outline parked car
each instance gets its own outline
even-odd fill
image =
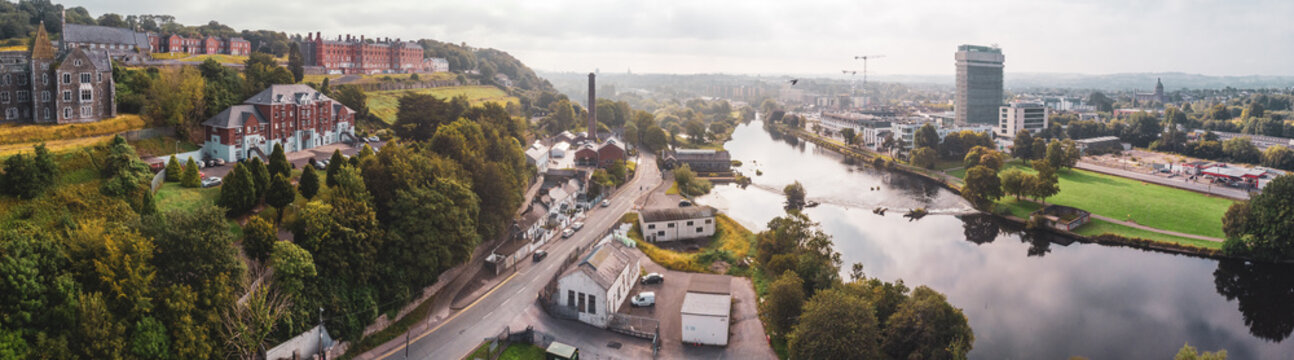
[[[572,229],[577,230],[575,231],[581,230],[584,225],[584,223],[582,222],[576,222],[572,224]]]
[[[634,296],[631,300],[631,305],[635,307],[643,307],[654,306],[655,302],[655,292],[643,292]]]
[[[220,158],[216,158],[215,160],[214,158],[215,163],[217,166],[221,166],[226,165],[226,161],[225,160]]]
[[[562,234],[563,239],[564,238],[568,238],[572,236],[573,235],[575,231],[571,229],[565,229]]]
[[[679,202],[678,206],[681,207],[688,207],[693,206],[693,202],[687,200],[683,200]]]
[[[204,178],[201,182],[202,188],[206,188],[218,186],[222,184],[222,179],[219,177],[214,177],[210,177]]]
[[[663,275],[658,273],[650,273],[642,277],[641,284],[654,284],[663,283],[664,279]]]
[[[368,142],[379,142],[380,140],[380,138],[378,136],[374,135],[375,136],[370,136],[365,139]]]
[[[601,206],[604,207],[608,207],[610,204],[609,198],[601,202]]]
[[[329,160],[325,159],[325,160],[315,162],[315,166],[317,170],[326,170],[327,166],[328,166]]]
[[[532,255],[532,260],[535,262],[539,262],[549,254],[544,250],[536,250]]]

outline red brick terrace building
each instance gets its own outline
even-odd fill
[[[423,61],[423,48],[415,42],[406,42],[399,39],[365,39],[364,37],[338,36],[336,40],[324,40],[320,31],[307,36],[300,46],[306,65],[324,67],[328,73],[356,74],[405,73],[420,71]]]

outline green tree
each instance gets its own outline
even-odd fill
[[[388,236],[384,247],[379,251],[387,265],[383,270],[384,278],[406,279],[400,284],[384,284],[383,292],[398,299],[411,300],[420,294],[421,289],[434,283],[439,273],[468,260],[473,249],[480,241],[475,221],[479,216],[480,209],[478,197],[467,186],[448,179],[434,179],[428,185],[398,190],[391,211],[393,218],[387,222]]]
[[[1245,119],[1254,118],[1262,118],[1265,114],[1265,110],[1261,103],[1254,101],[1249,103],[1243,111],[1241,117]]]
[[[964,158],[964,166],[967,168],[982,165],[996,171],[1000,170],[1006,160],[1004,155],[997,151],[987,147],[976,145],[967,152]]]
[[[168,161],[165,169],[166,173],[165,180],[167,182],[176,182],[181,180],[182,176],[184,170],[179,163],[177,157],[173,154]]]
[[[1067,155],[1060,141],[1055,139],[1053,139],[1048,143],[1045,158],[1046,162],[1057,167],[1064,167],[1067,162]]]
[[[927,123],[918,129],[913,139],[914,144],[914,148],[929,148],[934,149],[939,147],[940,143],[940,138],[935,127],[931,124]]]
[[[126,327],[117,320],[107,307],[102,295],[98,293],[81,294],[78,300],[78,326],[76,330],[74,349],[82,358],[91,359],[120,359],[124,355]]]
[[[839,132],[842,138],[847,144],[852,145],[856,144],[858,139],[856,136],[857,135],[854,129],[846,127]]]
[[[396,115],[396,120],[393,126],[397,135],[403,138],[418,141],[430,140],[436,134],[439,127],[457,121],[470,106],[464,97],[458,97],[448,100],[441,100],[429,94],[422,94],[410,92],[400,97]]]
[[[688,165],[685,164],[680,167],[673,170],[675,181],[678,187],[679,192],[687,196],[698,196],[706,194],[711,190],[712,185],[708,180],[698,178],[696,174],[692,171]]]
[[[252,161],[249,164],[248,169],[252,179],[252,183],[254,186],[256,202],[264,201],[263,200],[266,195],[270,185],[272,178],[265,164],[261,161],[259,157],[253,157]]]
[[[216,201],[217,205],[226,208],[230,216],[240,215],[249,211],[256,205],[257,200],[256,195],[255,184],[248,169],[244,167],[242,163],[236,163],[233,168],[226,176],[220,189],[220,194]]]
[[[962,196],[976,208],[982,210],[990,210],[993,202],[1002,196],[1002,188],[1000,180],[994,170],[984,166],[976,166],[967,170],[965,181],[965,185],[962,190]]]
[[[1252,196],[1249,201],[1233,204],[1223,218],[1224,229],[1231,247],[1224,244],[1224,248],[1234,255],[1247,255],[1254,258],[1266,260],[1281,260],[1294,258],[1294,225],[1290,221],[1288,214],[1294,213],[1294,176],[1283,175],[1269,182],[1262,192]]]
[[[266,194],[265,199],[267,204],[276,208],[277,218],[276,223],[281,222],[283,212],[287,206],[292,204],[296,198],[296,191],[288,179],[281,174],[276,174],[269,189]]]
[[[194,188],[201,186],[201,182],[197,164],[195,162],[191,156],[187,162],[184,168],[183,174],[181,178],[181,185],[185,187]]]
[[[960,309],[951,306],[943,295],[925,286],[918,286],[903,304],[899,305],[896,312],[885,321],[884,338],[882,345],[883,352],[891,359],[964,359],[974,343],[974,336],[967,319]]]
[[[1265,166],[1280,169],[1289,170],[1294,169],[1294,151],[1284,146],[1271,146],[1262,152],[1262,165]]]
[[[270,156],[268,167],[269,176],[272,177],[276,174],[280,174],[287,178],[291,178],[292,165],[287,160],[281,143],[275,143],[274,147]]]
[[[269,264],[274,270],[274,281],[285,293],[294,297],[301,294],[307,282],[317,275],[313,258],[309,252],[289,241],[278,241],[273,244],[273,249],[269,259]]]
[[[1031,160],[1039,160],[1045,158],[1048,142],[1044,138],[1040,137],[1035,137],[1030,152],[1032,156]]]
[[[304,60],[297,42],[291,42],[289,46],[289,55],[288,66],[293,76],[294,82],[298,83],[302,81],[304,77]]]
[[[766,300],[761,307],[761,312],[773,333],[778,334],[788,334],[792,331],[801,312],[805,300],[804,283],[794,271],[787,270],[769,286]]]
[[[195,68],[186,66],[178,67],[165,67],[161,69],[157,78],[150,84],[144,106],[145,114],[151,118],[174,127],[179,137],[186,137],[199,131],[199,122],[204,119],[206,112],[204,99],[206,86],[205,80]]]
[[[766,273],[780,274],[786,270],[794,270],[804,282],[806,293],[811,294],[816,291],[829,287],[839,281],[840,254],[833,250],[831,237],[823,232],[817,223],[812,222],[807,216],[797,211],[791,211],[784,216],[775,218],[767,224],[767,230],[756,234],[756,245],[758,249],[756,260]]]
[[[260,217],[252,216],[248,220],[243,229],[243,236],[242,247],[247,256],[255,260],[263,262],[267,260],[274,249],[275,245],[278,241],[277,235],[277,231],[274,225]]]
[[[628,170],[624,160],[617,160],[607,167],[606,171],[613,181],[617,186],[625,183],[628,179]]]
[[[346,160],[339,150],[335,150],[330,159],[327,167],[326,168],[326,184],[328,187],[332,187],[336,186],[336,182],[335,177],[342,167],[346,166]]]
[[[1018,200],[1023,196],[1028,194],[1028,190],[1030,185],[1033,180],[1033,176],[1015,168],[1001,172],[1000,176],[1002,189],[1005,194],[1014,196]]]
[[[936,152],[933,148],[927,147],[919,147],[911,151],[910,157],[911,159],[910,163],[914,166],[929,169],[933,169],[936,161]]]
[[[1160,121],[1150,114],[1143,111],[1131,115],[1127,121],[1128,126],[1124,130],[1120,137],[1131,144],[1136,147],[1146,147],[1157,138],[1164,128]]]
[[[1055,172],[1056,168],[1044,160],[1036,160],[1031,162],[1031,166],[1039,172],[1033,178],[1028,187],[1028,193],[1033,197],[1045,203],[1045,199],[1056,194],[1060,191],[1058,184],[1058,178]]]
[[[786,203],[793,208],[803,207],[805,203],[806,191],[803,185],[800,182],[796,181],[795,182],[784,187],[783,191],[786,198]]]
[[[141,359],[170,359],[170,340],[165,325],[153,317],[145,317],[136,322],[130,336],[128,348],[129,354]]]
[[[294,232],[295,242],[314,256],[319,274],[324,277],[350,284],[359,284],[374,279],[378,263],[377,252],[382,245],[380,229],[375,212],[371,206],[372,199],[357,169],[348,166],[339,170],[336,185],[324,202],[317,200],[307,204],[298,214],[298,229]]]
[[[135,212],[142,214],[150,214],[151,196],[148,183],[152,176],[148,166],[141,161],[133,148],[120,136],[115,136],[110,143],[101,163],[100,172],[105,179],[100,185],[100,190],[102,194],[127,200]]]
[[[1229,139],[1222,142],[1222,150],[1232,161],[1246,163],[1256,163],[1260,160],[1261,154],[1255,145],[1254,146],[1248,136]]]
[[[356,112],[356,119],[369,118],[370,115],[367,106],[367,95],[361,88],[355,85],[339,85],[328,95]]]
[[[705,126],[700,120],[695,119],[691,119],[686,122],[684,127],[688,136],[689,142],[695,144],[702,144],[706,142],[706,134],[707,134]]]
[[[1033,138],[1030,132],[1026,129],[1018,132],[1013,140],[1013,145],[1011,150],[1014,157],[1026,160],[1030,160],[1035,158],[1033,152]]]
[[[1226,360],[1228,356],[1226,350],[1219,350],[1216,352],[1211,353],[1209,352],[1199,353],[1196,348],[1186,343],[1174,357],[1174,360]]]
[[[0,329],[0,359],[24,359],[28,358],[29,346],[24,340],[20,331],[12,331],[5,329]]]
[[[206,111],[204,115],[208,118],[213,117],[231,106],[239,103],[244,100],[245,83],[242,75],[236,69],[224,65],[213,58],[208,58],[197,68],[205,80],[204,95]]]
[[[852,295],[841,289],[828,289],[817,293],[805,303],[798,323],[789,337],[789,351],[792,358],[805,359],[875,359],[880,357],[881,330],[872,307],[866,300]]]
[[[14,331],[51,330],[74,326],[76,319],[76,282],[66,270],[71,266],[58,241],[32,225],[19,221],[0,229],[0,274],[5,274],[0,279],[0,322],[0,329],[18,329]]]
[[[154,244],[136,233],[116,230],[105,232],[102,237],[103,251],[92,262],[101,287],[108,295],[108,304],[115,314],[146,314],[152,309],[152,298],[153,284],[156,277],[156,270],[151,263],[154,253]]]
[[[173,285],[165,288],[159,307],[158,317],[168,328],[172,346],[170,350],[171,358],[182,359],[194,359],[210,357],[212,353],[214,341],[210,339],[211,325],[218,321],[218,317],[212,318],[198,308],[198,295],[191,287],[182,285]]]
[[[297,189],[301,196],[308,200],[312,200],[318,192],[320,187],[320,181],[318,175],[314,170],[314,166],[306,166],[303,171],[298,183],[298,187]]]
[[[222,286],[213,281],[223,276],[231,281],[240,277],[244,270],[237,251],[233,246],[235,239],[229,231],[223,215],[218,207],[207,205],[201,205],[190,211],[173,211],[144,217],[140,221],[141,234],[152,238],[156,247],[156,255],[152,260],[158,271],[158,280],[162,283],[187,285],[205,294],[221,290]]]

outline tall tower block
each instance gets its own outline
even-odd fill
[[[588,73],[588,100],[587,104],[588,116],[588,132],[589,138],[596,142],[597,140],[597,120],[596,97],[595,87],[596,87],[595,73]]]

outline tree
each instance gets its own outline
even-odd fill
[[[766,300],[762,305],[761,312],[773,333],[778,334],[787,334],[792,331],[800,314],[805,299],[804,286],[803,282],[794,271],[787,270],[768,287],[768,294]]]
[[[335,177],[340,171],[342,167],[346,166],[345,157],[341,154],[340,150],[335,150],[329,161],[329,163],[326,169],[326,184],[328,187],[332,187],[336,186],[336,182]]]
[[[201,182],[197,164],[195,162],[191,156],[187,161],[181,180],[181,185],[185,187],[194,188],[201,186]]]
[[[453,180],[441,178],[432,180],[430,184],[398,190],[391,210],[393,218],[385,223],[389,231],[385,246],[380,250],[381,258],[389,262],[382,270],[383,277],[405,279],[401,284],[383,284],[382,292],[398,299],[411,300],[420,294],[421,289],[434,283],[440,272],[468,260],[473,249],[480,241],[475,220],[479,217],[480,207],[478,198],[469,187]]]
[[[3,192],[25,199],[32,199],[42,194],[48,189],[54,186],[57,180],[58,165],[43,143],[34,146],[35,153],[32,157],[24,154],[16,154],[5,160],[3,170],[0,174],[0,187],[3,187]]]
[[[712,185],[708,180],[697,178],[696,173],[692,171],[688,165],[685,164],[680,167],[673,170],[674,176],[679,192],[687,196],[699,196],[708,193],[711,189]]]
[[[1265,166],[1280,169],[1290,170],[1294,169],[1294,151],[1284,146],[1271,146],[1262,152],[1262,165]]]
[[[275,245],[278,241],[277,232],[274,225],[260,217],[252,216],[248,220],[243,229],[244,238],[242,244],[243,249],[247,256],[257,261],[263,262],[267,260],[273,250]]]
[[[266,347],[267,342],[282,318],[287,316],[292,305],[292,301],[290,297],[282,293],[268,281],[246,283],[240,301],[232,304],[221,312],[222,334],[227,343],[231,357],[247,360],[259,359],[258,354]]]
[[[1002,187],[999,178],[994,170],[984,166],[975,166],[966,171],[965,184],[962,190],[962,196],[976,208],[983,210],[989,210],[993,202],[1002,196]]]
[[[840,131],[840,135],[845,142],[850,145],[854,145],[857,141],[855,130],[851,128],[846,127]]]
[[[805,203],[806,193],[804,186],[800,182],[796,181],[795,182],[784,187],[783,191],[787,199],[786,201],[789,207],[798,208],[803,207]]]
[[[281,174],[276,174],[273,179],[271,185],[266,194],[265,199],[267,204],[276,208],[277,216],[276,223],[281,222],[283,213],[286,207],[294,202],[296,198],[296,191],[288,179]]]
[[[223,277],[232,281],[243,274],[243,268],[236,249],[232,246],[235,239],[228,229],[223,215],[218,207],[207,205],[201,205],[190,211],[177,210],[145,217],[140,220],[140,234],[153,238],[156,248],[156,255],[153,261],[158,270],[158,280],[165,284],[178,284],[187,285],[204,293],[221,290],[212,281]]]
[[[357,120],[363,118],[368,118],[370,114],[367,105],[367,95],[361,88],[355,85],[338,85],[333,90],[329,96],[355,111]]]
[[[1243,111],[1241,117],[1245,119],[1254,118],[1262,118],[1265,114],[1265,110],[1261,103],[1255,101],[1251,101],[1246,107]]]
[[[971,349],[974,342],[974,336],[966,318],[960,309],[951,306],[943,295],[925,286],[918,286],[905,302],[898,306],[897,310],[885,321],[884,338],[882,345],[883,352],[893,359],[963,359]]]
[[[606,170],[616,186],[620,185],[626,182],[628,178],[628,170],[624,160],[615,160],[611,165],[606,168]]]
[[[1164,126],[1154,116],[1142,111],[1131,115],[1127,122],[1128,126],[1120,137],[1124,140],[1136,147],[1147,147],[1151,142],[1155,140],[1164,129]]]
[[[1045,158],[1047,147],[1048,144],[1046,140],[1040,137],[1034,137],[1033,140],[1033,144],[1031,148],[1030,152],[1032,156],[1029,160],[1037,160]]]
[[[274,281],[283,291],[287,295],[295,297],[301,294],[307,281],[317,275],[313,259],[310,253],[290,241],[279,241],[274,243],[272,252],[268,263],[274,270]]]
[[[1007,195],[1013,195],[1018,201],[1024,195],[1028,195],[1028,190],[1030,185],[1033,180],[1033,176],[1018,169],[1009,169],[1000,173],[1001,184],[1003,192]]]
[[[1229,139],[1222,142],[1222,151],[1233,161],[1247,163],[1257,163],[1260,159],[1261,154],[1255,145],[1254,146],[1248,136]]]
[[[102,254],[92,260],[99,282],[108,296],[107,305],[117,314],[146,314],[151,310],[153,285],[156,274],[155,268],[150,263],[154,254],[154,244],[135,232],[112,229],[100,234],[103,243]]]
[[[707,134],[705,126],[700,120],[694,119],[689,119],[684,125],[690,143],[695,144],[701,144],[705,143]]]
[[[791,211],[784,216],[775,218],[767,224],[767,230],[756,234],[756,245],[758,249],[756,261],[763,269],[765,273],[782,273],[788,270],[794,270],[804,282],[806,295],[827,288],[839,281],[840,254],[833,250],[831,237],[823,232],[817,223],[812,222],[807,216],[798,211]]]
[[[125,337],[120,335],[125,333],[126,329],[124,325],[120,323],[108,309],[101,293],[92,293],[90,294],[81,294],[78,299],[78,325],[74,338],[75,342],[74,349],[83,358],[89,359],[96,358],[117,359],[121,358],[125,349]]]
[[[1199,353],[1195,347],[1189,345],[1189,343],[1185,343],[1184,345],[1174,357],[1174,360],[1227,360],[1228,355],[1226,350],[1219,350],[1216,352],[1211,353],[1209,352]]]
[[[1079,160],[1075,157],[1078,152],[1075,144],[1070,139],[1068,144],[1061,141],[1053,139],[1047,146],[1045,158],[1047,163],[1059,167],[1071,167]]]
[[[399,97],[395,123],[393,127],[397,135],[403,138],[418,141],[430,140],[436,133],[439,127],[453,122],[459,119],[470,106],[465,97],[458,97],[447,100],[442,100],[428,94],[410,93]]]
[[[913,140],[914,142],[914,148],[929,148],[934,149],[939,147],[940,143],[940,139],[937,131],[932,124],[928,123],[917,130]]]
[[[271,178],[276,174],[280,174],[285,177],[291,178],[292,165],[287,160],[281,143],[275,143],[274,147],[269,159],[268,169],[268,174]]]
[[[1028,186],[1028,193],[1033,197],[1045,203],[1045,199],[1059,192],[1058,179],[1055,173],[1056,169],[1045,160],[1036,160],[1030,163],[1034,169],[1038,171]]]
[[[977,145],[969,150],[964,157],[964,167],[969,168],[981,165],[997,171],[1004,165],[1005,161],[1004,156],[999,152],[987,147]]]
[[[875,314],[868,302],[861,298],[853,296],[842,289],[821,290],[805,303],[798,323],[789,337],[789,351],[792,358],[805,359],[873,359],[880,358],[881,331]]]
[[[111,27],[126,28],[130,28],[129,24],[124,21],[121,15],[113,13],[105,13],[100,16],[96,21],[98,25],[102,26]]]
[[[1290,222],[1288,214],[1294,213],[1294,176],[1282,175],[1269,182],[1262,192],[1252,196],[1249,201],[1233,204],[1223,218],[1225,232],[1230,246],[1224,243],[1224,249],[1233,255],[1246,256],[1264,260],[1280,260],[1294,258],[1294,223]]]
[[[1018,132],[1013,140],[1012,155],[1017,158],[1028,160],[1034,159],[1033,148],[1033,138],[1030,132],[1026,129]]]
[[[233,168],[226,176],[220,189],[220,194],[216,201],[217,205],[226,208],[230,216],[240,215],[249,211],[256,205],[257,200],[254,180],[253,180],[249,170],[240,163],[235,163]]]
[[[298,181],[298,191],[303,198],[310,200],[318,193],[320,186],[320,181],[317,174],[314,170],[314,166],[306,166],[302,173],[302,174]]]
[[[173,154],[168,161],[164,171],[166,171],[165,180],[167,182],[175,182],[180,181],[184,170],[179,163],[177,157]]]
[[[258,203],[263,200],[267,193],[272,179],[268,170],[259,157],[254,157],[248,166],[249,174],[251,177],[255,192],[255,198]]]
[[[204,97],[206,87],[205,80],[196,68],[186,66],[161,68],[158,78],[150,83],[144,107],[145,114],[155,120],[174,127],[178,135],[183,138],[192,135],[197,135],[198,125],[206,113]]]
[[[289,45],[289,55],[288,66],[293,76],[294,82],[298,83],[302,81],[304,77],[304,60],[298,44],[297,42],[291,42]]]
[[[910,163],[914,166],[929,169],[933,169],[936,161],[936,154],[935,150],[929,147],[919,147],[912,151],[910,155],[911,159]]]
[[[145,317],[135,323],[134,327],[129,340],[128,351],[131,355],[141,359],[170,359],[170,341],[165,325],[153,317]]]

